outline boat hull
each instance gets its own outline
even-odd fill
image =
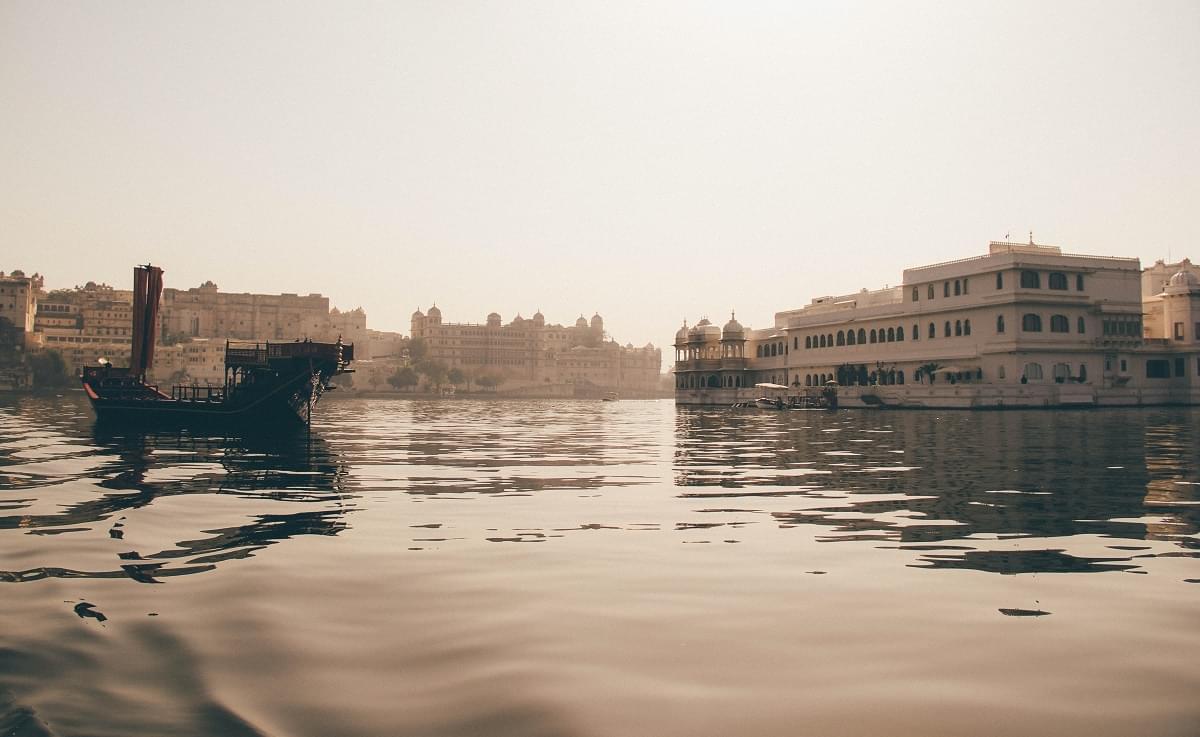
[[[313,407],[329,386],[330,372],[319,370],[310,372],[308,365],[295,372],[283,372],[261,377],[256,385],[222,396],[217,400],[179,398],[163,395],[152,389],[134,396],[126,390],[114,396],[106,395],[104,385],[92,386],[85,378],[84,387],[98,422],[113,424],[189,427],[198,426],[242,429],[253,428],[275,429],[283,427],[304,425],[310,421]]]

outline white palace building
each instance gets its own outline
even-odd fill
[[[789,387],[775,394],[805,395],[836,381],[841,406],[931,407],[958,408],[1200,404],[1200,269],[1186,260],[1142,269],[1138,259],[1066,254],[1057,247],[1033,244],[992,242],[988,254],[904,270],[902,286],[839,296],[819,297],[803,308],[779,312],[771,329],[748,329],[732,318],[722,329],[704,319],[690,329],[686,324],[674,336],[676,401],[681,404],[719,405],[751,400],[765,393],[754,385],[768,383]]]

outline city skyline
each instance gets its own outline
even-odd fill
[[[1135,8],[1114,4],[759,5],[751,11],[713,4],[446,6],[207,5],[203,8],[15,2],[0,7],[0,90],[10,112],[0,124],[0,155],[7,167],[0,189],[8,267],[42,270],[63,284],[95,279],[121,287],[133,263],[160,263],[170,286],[187,289],[211,278],[229,292],[322,292],[338,305],[363,306],[380,329],[402,331],[412,310],[436,302],[468,315],[541,309],[546,314],[603,313],[612,330],[636,345],[665,343],[686,315],[736,308],[744,325],[765,326],[780,306],[800,307],[813,297],[897,284],[904,267],[940,261],[1009,235],[1078,252],[1172,260],[1191,253],[1190,203],[1200,199],[1199,95],[1191,77],[1200,64],[1200,7],[1182,2]]]

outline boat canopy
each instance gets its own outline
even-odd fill
[[[757,383],[754,387],[759,388],[777,390],[786,390],[790,387],[773,383]]]

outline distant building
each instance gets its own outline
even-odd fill
[[[346,343],[356,343],[356,356],[369,357],[370,347],[363,308],[343,312],[330,306],[327,298],[315,293],[303,297],[292,294],[270,295],[221,293],[212,281],[188,290],[165,288],[163,293],[156,360],[150,375],[156,381],[178,380],[222,383],[225,340],[289,341],[304,338],[333,341],[340,337]],[[73,288],[42,293],[42,276],[25,277],[21,271],[8,277],[0,273],[0,365],[16,348],[2,346],[16,339],[27,350],[55,350],[61,354],[69,372],[77,373],[84,365],[94,365],[102,357],[122,366],[128,359],[132,344],[131,330],[132,292],[93,282]],[[0,386],[13,382],[0,375]]]
[[[189,383],[216,385],[222,385],[225,379],[224,366],[226,340],[211,338],[195,338],[184,342],[167,345],[160,344],[156,348],[154,365],[149,373],[149,379],[160,384]]]
[[[328,298],[318,294],[302,296],[287,293],[276,295],[220,292],[215,282],[207,281],[200,286],[184,290],[169,288],[163,290],[161,323],[163,337],[169,341],[193,338],[214,338],[238,340],[287,341],[303,338],[334,342],[340,335],[345,343],[356,343],[356,357],[364,359],[370,356],[358,353],[357,345],[361,345],[367,350],[366,314],[361,307],[345,313],[330,308]]]
[[[76,372],[85,365],[93,365],[102,357],[121,365],[131,350],[131,326],[132,292],[128,290],[117,290],[107,285],[90,282],[81,287],[52,291],[38,302],[35,327],[44,348],[57,351],[62,355],[69,371]]]
[[[572,327],[547,323],[540,310],[528,320],[518,315],[506,325],[498,313],[489,314],[485,323],[445,323],[438,307],[432,306],[426,314],[419,309],[412,314],[411,333],[413,339],[422,339],[428,347],[429,357],[475,377],[503,377],[505,388],[540,387],[547,385],[574,385],[579,393],[615,391],[627,394],[652,394],[657,390],[661,368],[661,351],[650,344],[641,348],[619,345],[606,336],[602,317],[596,314],[589,320],[581,315]]]
[[[763,392],[754,385],[767,383],[790,387],[788,394],[810,393],[834,381],[842,402],[849,405],[969,407],[1200,403],[1200,278],[1187,261],[1169,266],[1160,262],[1143,272],[1137,259],[1065,254],[1054,246],[993,242],[985,255],[908,269],[899,287],[815,298],[806,307],[776,313],[774,327],[749,331],[732,319],[722,330],[706,320],[676,333],[676,399],[683,404],[733,403]]]
[[[34,328],[39,293],[43,285],[43,278],[36,273],[29,277],[18,269],[9,274],[0,271],[0,389],[23,389],[30,385],[32,378],[26,358],[30,351],[36,350],[39,344]]]

